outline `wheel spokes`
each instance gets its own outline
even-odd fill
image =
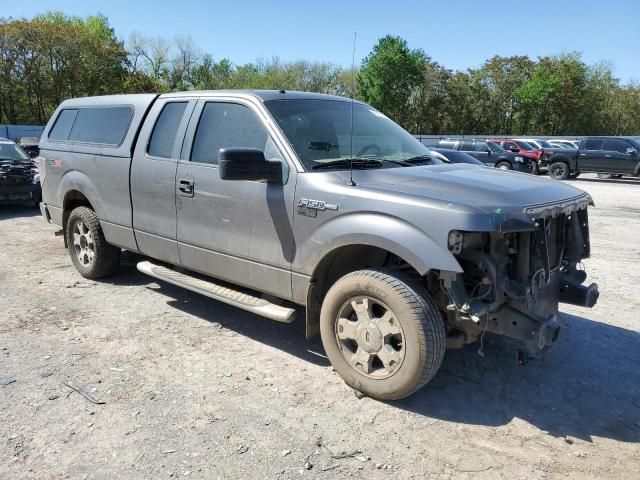
[[[395,350],[392,346],[388,344],[384,344],[381,349],[377,352],[377,356],[384,366],[384,369],[390,374],[397,366],[400,362],[402,357],[400,351]]]
[[[402,333],[399,324],[397,320],[391,311],[387,311],[381,318],[377,319],[376,323],[380,331],[385,338],[395,335],[401,335]]]
[[[360,368],[363,372],[367,374],[371,372],[373,359],[373,355],[367,352],[363,348],[358,347],[357,351],[351,356],[350,362],[353,367],[357,369]]]
[[[349,320],[345,318],[339,318],[337,325],[337,335],[339,339],[344,340],[356,340],[356,336],[357,322]]]
[[[357,316],[359,322],[367,322],[371,320],[372,316],[371,307],[372,309],[372,304],[367,297],[351,301],[351,305]]]

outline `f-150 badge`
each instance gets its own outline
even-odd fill
[[[317,211],[331,210],[336,211],[338,210],[338,206],[334,204],[327,203],[323,201],[301,198],[297,205],[297,214],[310,217],[317,217]]]

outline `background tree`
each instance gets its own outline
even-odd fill
[[[51,12],[29,19],[0,19],[0,123],[44,124],[62,100],[72,97],[120,93],[163,92],[196,89],[258,88],[312,91],[359,98],[373,105],[413,133],[428,134],[487,134],[580,135],[599,134],[640,135],[640,87],[633,83],[625,85],[614,75],[612,65],[606,62],[587,65],[578,52],[532,59],[526,56],[492,57],[477,68],[455,72],[434,61],[422,49],[411,49],[401,37],[387,36],[381,38],[359,68],[343,68],[332,63],[300,60],[286,62],[277,57],[239,65],[224,57],[218,59],[200,49],[189,36],[178,36],[172,39],[146,36],[133,32],[125,45],[117,36],[104,16],[74,17],[58,12]]]
[[[408,48],[406,41],[401,38],[388,35],[379,40],[371,52],[364,60],[358,76],[358,93],[361,98],[399,123],[408,125],[411,121],[411,105],[410,101],[416,89],[423,83],[424,75],[424,65],[427,60],[425,53],[420,49],[412,50]]]

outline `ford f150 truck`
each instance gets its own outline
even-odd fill
[[[549,168],[549,176],[554,179],[563,180],[569,178],[575,178],[584,172],[593,172],[601,175],[620,176],[625,175],[638,177],[640,173],[640,140],[636,138],[622,137],[586,137],[581,140],[577,150],[557,150],[548,158]]]
[[[294,322],[297,305],[306,307],[307,336],[320,334],[329,360],[349,385],[377,399],[403,398],[430,381],[440,366],[447,348],[474,342],[487,331],[520,340],[525,352],[544,352],[559,335],[558,304],[562,302],[591,307],[599,297],[596,284],[583,285],[587,274],[576,266],[590,254],[587,208],[593,202],[587,193],[568,185],[528,175],[462,164],[444,164],[431,156],[428,149],[383,114],[366,104],[336,96],[282,91],[216,91],[112,96],[66,100],[58,107],[42,135],[40,164],[44,165],[42,214],[46,220],[62,227],[72,263],[88,279],[115,273],[122,248],[148,256],[137,268],[148,275],[280,322]]]

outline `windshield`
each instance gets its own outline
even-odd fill
[[[27,154],[14,143],[12,142],[2,142],[0,145],[0,160],[15,160],[20,161],[29,160],[30,158]]]
[[[494,142],[487,142],[487,144],[489,148],[492,152],[504,152],[505,150],[496,143]]]
[[[521,149],[526,150],[537,150],[537,148],[526,142],[522,141],[517,141],[518,144]]]
[[[556,148],[556,147],[546,140],[537,140],[537,142],[541,147],[546,148]]]
[[[307,171],[325,168],[333,168],[337,170],[349,170],[353,158],[353,168],[389,168],[422,164],[438,164],[442,162],[432,157],[430,150],[411,135],[381,113],[369,106],[360,103],[335,100],[296,99],[298,100],[267,100],[265,104],[285,134]],[[350,120],[353,107],[353,128]]]

